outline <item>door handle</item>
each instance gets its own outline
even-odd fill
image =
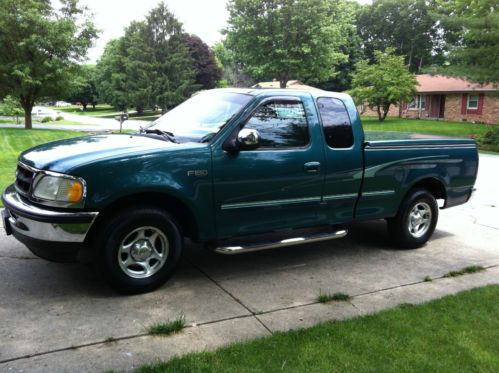
[[[320,162],[308,162],[304,164],[304,167],[305,171],[312,173],[315,173],[320,171]]]

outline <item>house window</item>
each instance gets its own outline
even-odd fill
[[[467,109],[471,109],[476,110],[478,109],[478,99],[479,101],[478,95],[468,95],[467,100]]]
[[[414,95],[411,101],[408,105],[408,109],[411,110],[418,110],[423,109],[424,111],[426,104],[426,99],[425,95]]]

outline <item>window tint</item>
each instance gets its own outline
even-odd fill
[[[303,147],[309,143],[309,135],[305,111],[302,103],[297,101],[277,100],[266,103],[259,108],[248,121],[244,127],[248,129],[255,129],[259,131],[261,138],[261,148],[268,148]]]
[[[322,121],[324,131],[327,144],[333,148],[348,148],[352,146],[354,142],[353,134],[349,116],[343,103],[341,100],[333,98],[319,98],[317,102]]]

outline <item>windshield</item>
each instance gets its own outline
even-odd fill
[[[218,91],[205,91],[194,96],[165,114],[154,122],[148,129],[155,130],[166,131],[173,135],[178,142],[185,142],[189,141],[202,142],[207,142],[236,114],[251,100],[252,96],[238,93]]]

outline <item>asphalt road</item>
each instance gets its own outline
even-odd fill
[[[81,265],[55,264],[37,258],[0,228],[0,371],[102,371],[108,369],[130,369],[142,363],[191,351],[215,347],[231,341],[267,335],[274,331],[305,326],[327,319],[339,319],[374,311],[407,301],[423,301],[470,287],[499,282],[499,156],[481,155],[477,192],[468,204],[441,212],[436,232],[428,245],[418,250],[400,250],[392,246],[383,221],[356,224],[346,239],[234,256],[224,256],[205,251],[194,245],[188,246],[179,270],[169,283],[153,293],[127,297],[117,295],[107,288],[92,269]],[[165,338],[144,336],[147,326],[173,318],[184,314],[190,327],[177,336]],[[485,273],[465,276],[461,279],[442,279],[424,283],[425,276],[437,279],[447,273],[471,265],[479,265],[489,268]],[[317,297],[321,291],[346,293],[354,297],[352,301],[328,306],[317,304]]]

